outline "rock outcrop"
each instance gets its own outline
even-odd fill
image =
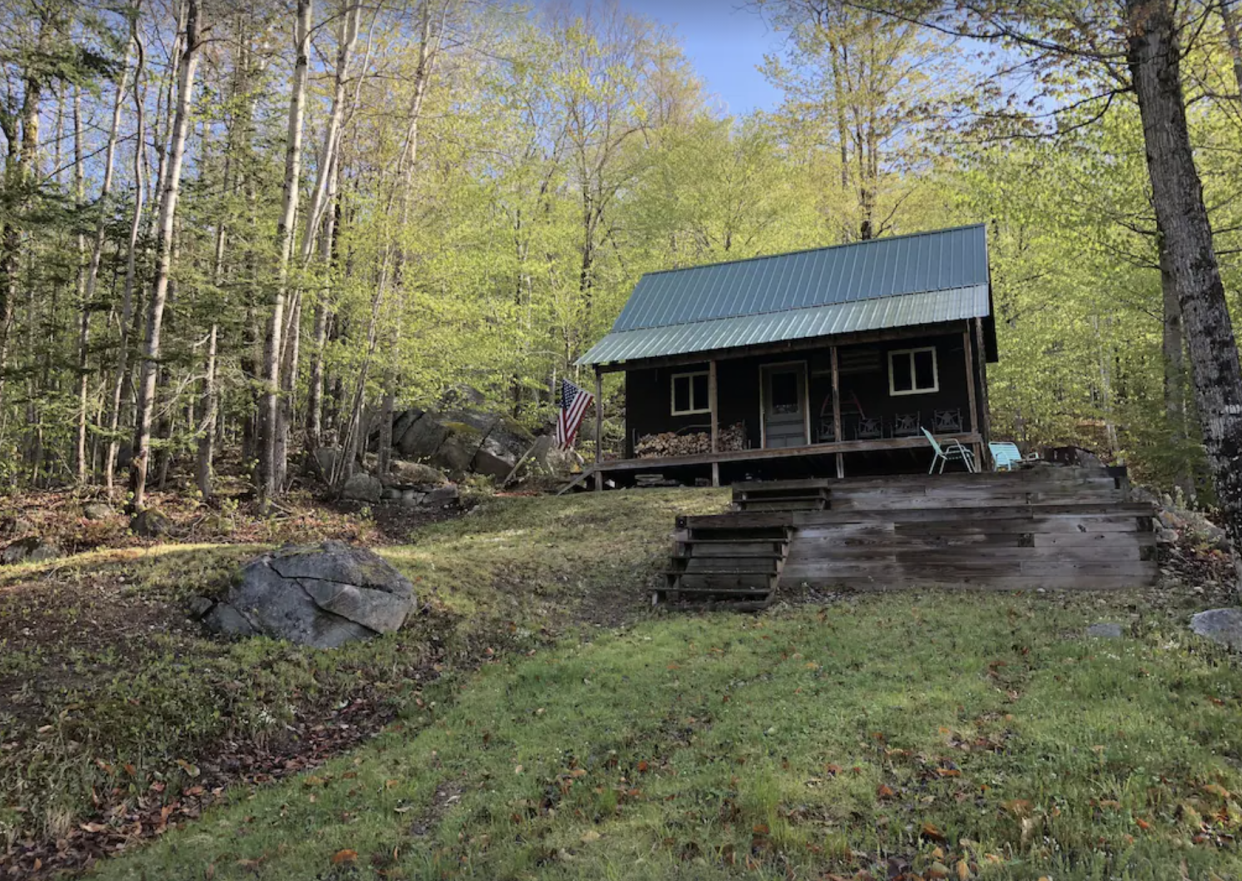
[[[206,627],[220,634],[237,637],[263,635],[320,648],[333,648],[348,642],[398,630],[418,607],[413,585],[378,555],[369,550],[329,541],[319,545],[286,547],[257,557],[241,570],[240,579],[223,600],[196,609]]]
[[[458,477],[471,473],[483,474],[498,480],[504,480],[535,442],[534,436],[512,419],[471,409],[451,410],[439,413],[412,408],[395,415],[393,426],[393,447],[403,458],[419,460],[437,469]]]

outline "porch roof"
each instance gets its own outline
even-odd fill
[[[815,337],[990,316],[989,281],[985,226],[974,225],[777,255],[643,275],[609,334],[577,362],[585,366]]]

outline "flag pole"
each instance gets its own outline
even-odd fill
[[[595,436],[595,491],[603,491],[603,483],[601,470],[602,460],[602,426],[603,414],[602,391],[602,373],[598,365],[595,368],[595,407],[596,413]]]

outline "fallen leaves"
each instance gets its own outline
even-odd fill
[[[350,849],[342,849],[333,854],[330,860],[332,865],[339,865],[343,863],[352,863],[356,861],[358,856],[357,851]]]

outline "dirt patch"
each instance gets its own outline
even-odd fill
[[[370,506],[364,503],[344,500],[332,502],[330,506],[333,511],[345,515],[359,516],[364,508],[369,508],[377,545],[397,545],[409,543],[413,533],[425,526],[454,519],[468,513],[476,505],[468,499],[452,501],[441,505],[421,507],[407,507],[394,502],[383,502]]]

